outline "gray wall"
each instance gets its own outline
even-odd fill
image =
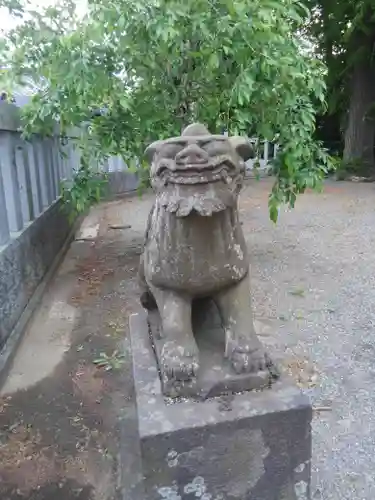
[[[64,159],[59,153],[59,141],[57,137],[51,138],[35,136],[29,141],[23,140],[19,131],[20,123],[18,106],[0,101],[0,351],[10,337],[34,293],[53,263],[67,239],[71,229],[66,212],[61,211],[60,188],[61,180],[71,178],[78,159],[77,155],[70,145],[64,146],[67,155]]]
[[[38,286],[44,278],[67,239],[69,235],[71,227],[59,201],[56,201],[31,224],[26,227],[17,238],[13,238],[0,252],[0,350],[12,332]]]
[[[135,191],[139,185],[138,174],[130,172],[124,160],[120,157],[110,157],[103,167],[103,168],[108,174],[108,191],[109,197],[111,197]]]
[[[139,182],[137,174],[124,171],[119,171],[117,172],[110,172],[108,178],[108,192],[110,197],[121,195],[125,193],[129,193],[135,191],[139,186]]]

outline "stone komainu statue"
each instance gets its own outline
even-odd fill
[[[160,314],[162,330],[162,345],[159,362],[164,378],[179,381],[195,378],[199,368],[199,352],[192,329],[192,300],[210,297],[218,307],[225,332],[225,356],[229,359],[236,374],[266,370],[272,364],[254,331],[249,279],[249,265],[246,245],[238,214],[237,203],[245,172],[245,162],[252,154],[251,144],[245,138],[213,135],[201,124],[192,124],[185,129],[181,136],[155,142],[147,148],[146,154],[151,164],[151,183],[157,195],[148,219],[144,250],[139,271],[142,305],[148,309],[157,308]]]

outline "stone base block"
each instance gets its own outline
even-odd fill
[[[283,376],[268,389],[227,395],[200,401],[189,399],[171,400],[163,396],[156,362],[149,338],[146,313],[131,316],[130,324],[138,420],[138,425],[144,481],[145,499],[153,500],[310,500],[311,419],[312,409],[308,399]]]

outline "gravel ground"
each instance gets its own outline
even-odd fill
[[[374,229],[375,223],[375,185],[346,183],[327,183],[324,195],[308,194],[299,199],[295,210],[282,214],[276,227],[268,223],[264,205],[268,181],[259,186],[251,185],[245,192],[242,201],[242,217],[251,255],[255,312],[258,318],[269,318],[273,324],[272,337],[281,353],[285,348],[287,363],[302,387],[309,391],[316,410],[313,427],[313,500],[369,500],[375,498],[375,398],[374,394],[375,370],[374,358],[375,348],[375,286]]]
[[[374,184],[328,183],[323,194],[307,194],[300,197],[294,211],[283,211],[277,227],[268,220],[267,199],[271,183],[267,180],[252,181],[243,192],[240,205],[244,231],[249,245],[256,324],[264,343],[283,357],[283,364],[300,386],[310,394],[315,408],[313,428],[313,500],[373,500],[375,496],[375,398],[372,388],[375,381],[373,330],[375,326],[374,288],[375,260],[373,253],[375,234],[370,227],[375,225]],[[50,500],[52,491],[55,499],[112,500],[132,497],[117,487],[122,473],[131,482],[136,472],[132,457],[135,435],[134,403],[128,352],[121,376],[115,372],[92,374],[100,394],[104,386],[105,406],[97,403],[99,397],[93,389],[72,390],[77,384],[77,374],[87,373],[90,384],[94,358],[102,348],[110,352],[119,346],[119,331],[127,333],[127,316],[137,309],[135,272],[151,198],[148,194],[141,199],[134,198],[102,205],[97,211],[100,221],[100,230],[96,242],[83,242],[84,252],[78,252],[78,242],[73,245],[49,292],[49,299],[60,290],[59,279],[68,273],[72,282],[67,303],[79,309],[70,340],[71,345],[56,369],[41,381],[21,391],[5,394],[0,402],[0,429],[9,436],[0,443],[0,452],[7,456],[7,465],[0,473],[3,487],[2,499]],[[37,481],[33,490],[24,485],[20,472],[30,460],[26,452],[21,461],[19,456],[20,442],[25,449],[24,426],[40,434],[40,450],[49,450],[55,442],[62,444],[55,449],[55,467]],[[86,412],[81,415],[92,441],[81,443],[77,451],[75,441],[83,431],[67,424],[82,406]],[[108,449],[114,458],[119,452],[119,440],[111,431],[114,421],[120,417],[124,423],[123,457],[112,461],[99,450]],[[79,474],[74,474],[65,464],[80,457],[87,461]],[[50,411],[57,387],[64,395],[64,404]],[[88,405],[85,398],[93,392],[96,400]],[[130,224],[131,228],[113,230],[111,226],[120,226]],[[22,351],[32,348],[26,337]],[[66,449],[63,445],[69,435],[72,445]],[[16,416],[21,427],[14,426]],[[101,437],[100,447],[97,441],[98,431]]]

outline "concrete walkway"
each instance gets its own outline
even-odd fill
[[[136,275],[146,219],[152,199],[147,195],[101,205],[92,211],[48,289],[28,328],[0,397],[0,500],[125,500],[132,500],[132,487],[138,480],[134,407],[129,350],[127,342],[128,315],[138,309]],[[267,198],[270,180],[252,181],[241,197],[241,216],[251,255],[256,326],[264,341],[271,349],[284,354],[284,365],[299,385],[310,393],[316,409],[314,420],[314,500],[372,500],[375,496],[375,398],[374,394],[375,260],[373,255],[375,239],[375,186],[370,184],[328,183],[324,195],[307,194],[300,198],[294,211],[282,213],[277,227],[268,221]]]

